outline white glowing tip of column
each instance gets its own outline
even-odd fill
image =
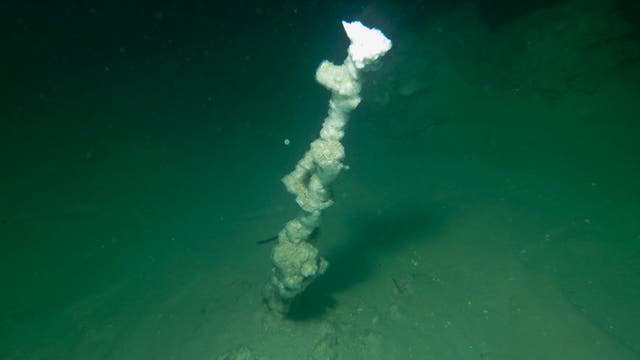
[[[370,63],[375,61],[382,56],[391,48],[392,44],[390,40],[379,30],[375,28],[368,28],[359,21],[348,22],[341,21],[345,31],[351,42],[348,51],[357,68],[361,69]]]

